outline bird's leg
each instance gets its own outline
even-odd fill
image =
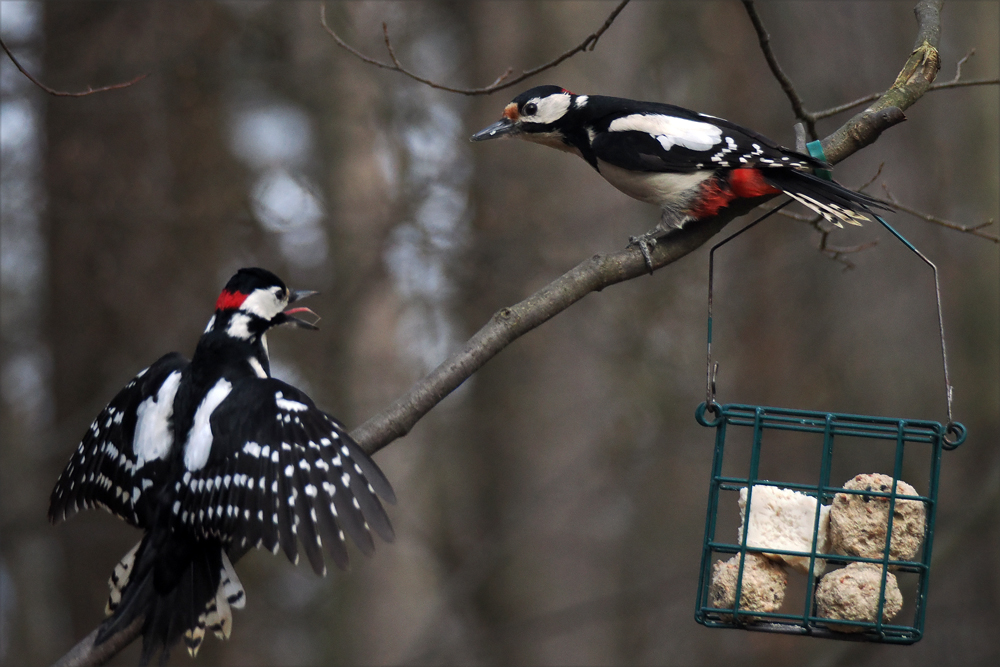
[[[650,253],[650,249],[656,246],[657,240],[655,234],[657,230],[654,229],[640,236],[631,236],[629,240],[629,246],[638,246],[644,258],[647,269],[652,276],[654,270]]]
[[[667,235],[672,231],[681,227],[691,219],[686,216],[680,220],[664,211],[660,220],[654,228],[642,235],[629,237],[629,246],[638,246],[643,255],[647,269],[652,276],[654,269],[650,252],[657,244],[660,239]]]

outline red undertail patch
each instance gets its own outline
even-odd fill
[[[754,168],[739,168],[732,171],[729,176],[730,187],[735,196],[741,198],[752,198],[782,192],[766,182],[760,169]]]
[[[240,307],[247,297],[247,295],[239,292],[231,292],[223,290],[218,298],[216,305],[216,310],[225,310],[236,309]]]
[[[718,178],[713,177],[700,184],[701,192],[694,207],[689,213],[695,220],[715,216],[721,209],[726,207],[737,196],[725,184],[721,183]]]

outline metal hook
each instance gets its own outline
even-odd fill
[[[950,377],[948,368],[944,329],[942,304],[938,270],[936,265],[932,262],[892,227],[881,217],[873,213],[872,215],[889,231],[924,262],[931,267],[933,271],[940,337],[945,385],[946,393],[948,424],[948,432],[955,432],[955,425],[952,412],[953,388],[950,382]]]

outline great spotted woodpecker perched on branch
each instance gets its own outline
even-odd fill
[[[782,147],[759,134],[722,119],[666,104],[602,96],[576,95],[555,85],[537,86],[517,96],[507,105],[500,120],[471,136],[472,142],[512,136],[580,155],[612,185],[633,198],[662,207],[662,216],[657,228],[633,240],[642,250],[648,267],[652,270],[649,248],[668,230],[718,216],[735,217],[746,213],[767,197],[783,192],[840,228],[845,223],[859,226],[873,207],[891,210],[875,199],[814,175],[813,170],[830,168],[825,162]]]
[[[337,566],[347,566],[345,531],[367,556],[375,549],[370,528],[387,541],[393,540],[393,528],[377,496],[394,504],[394,491],[379,468],[350,437],[340,422],[319,409],[304,392],[270,376],[266,332],[285,323],[312,330],[317,328],[296,315],[314,312],[304,307],[286,308],[314,292],[289,290],[277,276],[261,268],[240,269],[226,285],[190,362],[177,353],[166,354],[131,380],[93,421],[52,491],[49,517],[54,523],[83,508],[102,507],[145,532],[141,540],[112,571],[106,619],[96,636],[98,644],[144,615],[142,663],[161,650],[165,661],[171,646],[183,637],[190,654],[195,655],[208,628],[224,639],[231,633],[232,609],[244,607],[245,593],[232,564],[250,548],[282,549],[297,564],[299,540],[315,573],[325,575],[323,542]]]

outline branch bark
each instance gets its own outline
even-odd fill
[[[913,51],[892,86],[864,111],[852,118],[840,128],[821,142],[826,158],[832,163],[838,162],[875,141],[884,130],[905,120],[904,110],[911,106],[929,90],[940,68],[940,59],[937,48],[940,36],[940,13],[944,0],[920,0],[913,10],[918,24],[918,32]]]
[[[589,294],[621,282],[648,275],[642,253],[634,247],[605,255],[594,255],[534,294],[512,306],[500,309],[461,349],[416,383],[400,398],[352,431],[351,435],[367,453],[372,454],[408,433],[417,422],[450,393],[513,341],[552,318]],[[885,129],[906,119],[902,112],[928,91],[939,68],[937,46],[940,34],[940,11],[944,0],[921,0],[914,10],[918,25],[918,34],[915,48],[892,87],[873,104],[822,141],[828,161],[835,164],[874,142]],[[691,227],[677,230],[663,238],[651,252],[654,271],[665,267],[700,247],[732,220],[773,198],[769,196],[746,202],[745,208]],[[96,629],[55,664],[59,667],[89,667],[102,664],[138,637],[142,626],[142,618],[98,646],[93,646]],[[374,61],[379,67],[394,67]],[[372,60],[355,53],[368,63]]]

